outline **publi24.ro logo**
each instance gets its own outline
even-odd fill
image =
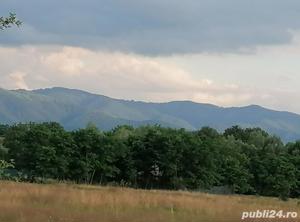
[[[251,219],[297,219],[298,215],[298,213],[296,212],[285,212],[282,210],[277,210],[279,211],[273,210],[259,210],[255,211],[248,211],[242,212],[242,216],[241,218],[242,220]]]

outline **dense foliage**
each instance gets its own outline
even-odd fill
[[[57,123],[29,123],[0,127],[0,136],[4,138],[0,144],[0,159],[8,161],[14,160],[15,169],[28,180],[35,181],[40,178],[75,181],[79,183],[96,183],[105,184],[112,183],[140,188],[183,189],[215,191],[214,190],[226,189],[238,194],[254,194],[270,196],[278,196],[283,198],[300,196],[300,142],[291,143],[284,145],[279,138],[270,135],[259,128],[243,129],[237,126],[228,129],[222,134],[211,128],[205,127],[197,131],[192,132],[181,129],[164,128],[159,126],[147,126],[136,128],[128,126],[121,126],[107,132],[102,132],[91,124],[84,129],[68,132]]]
[[[15,25],[19,27],[22,23],[20,20],[18,20],[15,13],[10,13],[8,17],[2,17],[1,15],[0,20],[0,30],[3,30],[7,28],[11,28],[10,27]]]

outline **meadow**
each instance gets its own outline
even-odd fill
[[[271,198],[254,196],[232,195],[215,195],[195,192],[179,191],[140,190],[118,187],[108,187],[68,184],[37,184],[6,182],[0,182],[0,222],[170,222],[194,222],[211,222],[226,221],[230,222],[241,221],[241,216],[243,211],[252,211],[270,209],[288,211],[297,211],[300,215],[300,210],[299,199],[291,199],[288,201],[281,201],[276,198]],[[284,221],[298,221],[296,220],[281,220]]]

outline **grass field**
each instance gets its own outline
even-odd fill
[[[184,192],[154,191],[137,190],[124,188],[71,185],[60,184],[56,185],[44,185],[6,182],[0,182],[0,222],[91,222],[194,222],[211,222],[226,221],[230,222],[241,221],[241,216],[243,211],[252,211],[268,209],[291,211],[296,211],[300,214],[300,209],[299,200],[290,200],[287,202],[283,202],[275,198],[271,198],[248,196],[241,196],[235,195],[231,196]],[[298,221],[285,219],[280,221]]]

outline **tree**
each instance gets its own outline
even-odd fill
[[[244,129],[239,126],[235,125],[237,126],[232,126],[232,127],[225,130],[224,132],[224,136],[226,137],[233,136],[236,140],[240,140],[244,142],[246,142],[248,139],[248,135]]]
[[[18,27],[23,23],[19,20],[18,20],[15,13],[10,13],[8,17],[0,17],[0,30],[3,30],[9,28],[13,26],[17,26]]]
[[[70,157],[73,145],[71,135],[64,130],[58,123],[44,123],[40,124],[32,123],[27,124],[20,124],[13,126],[7,131],[7,135],[4,140],[4,146],[8,148],[8,155],[10,159],[14,159],[16,169],[23,172],[33,180],[39,177],[45,178],[62,179],[68,178],[68,176]]]
[[[8,149],[3,146],[3,142],[4,138],[0,137],[0,159],[6,159],[7,157]]]
[[[73,150],[72,155],[72,159],[70,165],[72,170],[71,174],[74,179],[79,182],[91,183],[95,182],[100,183],[105,183],[111,180],[119,171],[114,164],[115,158],[115,153],[118,153],[118,150],[114,150],[115,147],[107,140],[107,136],[102,132],[98,130],[95,126],[89,125],[85,129],[81,129],[76,131],[72,133],[72,136],[76,145]]]
[[[277,196],[284,200],[285,200],[289,197],[291,192],[297,185],[297,178],[295,166],[290,162],[286,155],[266,154],[265,158],[262,158],[260,170],[257,175],[259,180],[258,184],[260,187],[260,195]]]
[[[124,125],[126,126],[119,126],[115,128],[111,131],[106,133],[105,141],[104,145],[105,149],[109,150],[111,154],[110,163],[116,167],[114,177],[110,179],[112,179],[117,183],[121,185],[132,186],[136,186],[135,181],[136,173],[133,160],[132,153],[132,148],[128,145],[128,141],[129,137],[133,136],[135,131],[133,127]]]
[[[0,137],[5,135],[5,134],[9,127],[9,125],[0,124]]]
[[[0,158],[0,179],[8,179],[9,177],[9,176],[6,172],[6,170],[13,168],[14,168],[14,167],[13,163],[10,163],[4,160],[1,160]]]
[[[296,177],[297,175],[296,185],[293,190],[292,188],[291,194],[291,197],[299,197],[300,195],[300,141],[298,141],[294,143],[290,143],[286,145],[288,154],[289,154],[289,159],[290,163],[293,163],[296,169]]]
[[[134,168],[136,173],[135,180],[137,185],[143,188],[157,188],[160,181],[160,177],[162,176],[161,165],[161,161],[163,151],[167,146],[166,141],[164,137],[160,127],[152,127],[142,127],[138,130],[136,134],[130,137],[128,142],[130,147],[132,147],[132,154],[134,162]]]
[[[232,136],[226,139],[222,138],[219,142],[219,146],[217,159],[219,163],[218,165],[218,169],[221,175],[221,185],[225,186],[229,186],[233,192],[238,193],[246,194],[253,191],[253,187],[249,184],[253,176],[249,171],[249,165],[250,161],[246,154],[242,152],[243,148],[247,145],[239,140],[235,140]]]
[[[110,131],[103,132],[97,129],[94,125],[90,124],[84,129],[68,132],[57,123],[29,123],[10,126],[0,125],[0,166],[3,179],[3,173],[21,173],[23,180],[37,181],[41,178],[50,179],[69,180],[81,183],[114,183],[122,185],[144,188],[206,190],[213,192],[228,191],[240,194],[255,194],[267,196],[275,196],[285,199],[289,197],[299,197],[300,175],[300,141],[284,145],[280,139],[267,133],[259,128],[251,128],[243,129],[237,126],[227,129],[223,135],[214,129],[205,126],[200,130],[193,132],[182,129],[175,129],[158,126],[144,126],[136,128],[128,126],[120,126]],[[13,160],[15,169],[7,169],[9,160]]]

